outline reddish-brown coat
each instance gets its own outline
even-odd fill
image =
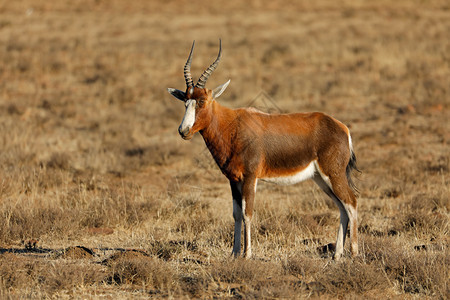
[[[311,161],[317,160],[322,171],[326,176],[331,176],[339,170],[345,174],[346,165],[350,157],[348,134],[345,126],[328,115],[321,113],[270,114],[259,112],[253,109],[239,109],[233,110],[222,106],[216,101],[209,100],[204,106],[196,110],[196,122],[191,130],[190,136],[199,130],[208,148],[222,172],[231,181],[242,181],[244,176],[252,175],[258,178],[267,178],[293,175],[308,166]]]

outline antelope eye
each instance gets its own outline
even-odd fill
[[[205,102],[203,99],[198,100],[197,102],[199,106],[203,106]]]

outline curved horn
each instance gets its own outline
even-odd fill
[[[200,88],[204,88],[206,83],[206,82],[212,73],[216,68],[220,60],[221,56],[221,40],[219,39],[220,44],[219,47],[219,51],[218,55],[216,59],[203,73],[200,77],[196,85],[196,87]]]
[[[194,40],[192,45],[190,53],[186,63],[184,67],[184,75],[187,87],[190,87],[194,85],[190,69],[192,60],[192,56],[194,48],[195,42],[195,40]]]

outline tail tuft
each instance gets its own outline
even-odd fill
[[[356,194],[359,194],[360,192],[358,188],[354,182],[353,181],[352,177],[351,177],[353,170],[358,171],[356,172],[360,173],[362,172],[358,169],[357,164],[356,157],[353,151],[351,151],[351,154],[349,162],[346,168],[346,174],[349,185]]]

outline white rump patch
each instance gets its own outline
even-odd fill
[[[349,144],[349,148],[352,153],[353,153],[353,149],[352,140],[350,133],[348,134]]]
[[[289,185],[298,183],[304,181],[313,177],[315,173],[317,167],[316,166],[316,161],[312,161],[306,168],[293,175],[287,176],[275,177],[265,178],[261,178],[261,180],[278,184],[283,185]]]

